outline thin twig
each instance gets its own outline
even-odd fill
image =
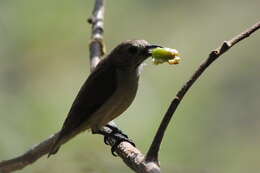
[[[0,173],[7,173],[18,170],[22,169],[27,166],[33,163],[39,159],[41,157],[49,152],[50,148],[53,143],[59,132],[51,136],[39,144],[34,146],[23,154],[9,160],[4,160],[0,162]]]
[[[104,28],[104,20],[105,4],[105,0],[96,0],[96,2],[92,13],[92,17],[89,18],[88,21],[91,25],[92,23],[92,28],[91,41],[89,46],[90,58],[90,68],[92,72],[93,70],[99,62],[101,58],[104,54],[105,53],[104,48],[103,38]]]
[[[160,167],[154,162],[146,162],[145,159],[145,155],[141,153],[141,151],[140,150],[129,143],[127,142],[122,142],[117,146],[116,151],[116,152],[121,159],[123,160],[125,164],[135,172],[138,173],[160,173]],[[114,146],[117,142],[114,138],[108,138],[108,141],[110,146]],[[102,130],[109,132],[109,128],[104,127]]]
[[[218,48],[210,53],[208,57],[199,67],[191,77],[183,86],[178,92],[173,100],[164,116],[164,117],[159,127],[151,145],[149,149],[145,160],[149,162],[150,161],[154,161],[158,163],[159,165],[158,159],[158,155],[160,147],[164,134],[171,119],[179,104],[189,89],[207,68],[213,62],[224,53],[240,41],[248,37],[254,32],[260,28],[260,22],[259,22],[254,25],[235,37],[228,41],[224,41],[222,45]]]
[[[178,93],[176,97],[172,102],[165,115],[146,157],[136,148],[127,142],[123,142],[118,146],[116,150],[117,154],[121,157],[126,164],[128,166],[138,173],[159,173],[160,169],[158,165],[158,154],[160,145],[165,131],[171,118],[177,107],[187,91],[209,65],[221,55],[234,45],[240,41],[247,37],[254,32],[260,27],[260,23],[256,24],[244,32],[229,41],[223,43],[221,47],[211,53],[204,63],[202,63],[198,70],[194,74],[191,78],[183,87]],[[59,132],[45,140],[39,144],[31,148],[30,150],[19,156],[9,160],[4,160],[0,162],[0,173],[6,173],[21,169],[31,164],[37,160],[44,155],[47,154],[54,140]],[[103,38],[102,34],[103,34],[104,0],[96,0],[95,9],[94,7],[93,16],[89,21],[90,23],[94,24],[92,34],[92,40],[90,44],[91,60],[91,69],[94,69],[98,63],[101,57],[104,53]],[[110,139],[109,141],[110,145],[114,145],[116,141]],[[103,11],[102,13],[99,10]]]
[[[92,32],[90,46],[89,44],[90,50],[90,63],[91,71],[94,71],[93,70],[99,62],[101,58],[104,54],[105,53],[104,48],[103,31],[104,33],[104,11],[105,9],[104,4],[104,0],[96,0],[96,3],[94,9],[92,13],[92,17],[88,19],[88,23],[92,24]],[[121,157],[125,164],[136,172],[139,173],[159,173],[160,169],[157,165],[152,162],[148,163],[144,162],[144,155],[135,147],[129,143],[125,142],[121,142],[118,146],[117,145],[116,152],[120,158]],[[108,138],[109,146],[113,146],[117,143],[118,143],[115,139],[111,138]],[[100,130],[110,134],[110,129],[105,127]],[[112,123],[114,127],[115,126],[114,122],[109,122]]]
[[[92,24],[92,28],[91,41],[89,46],[90,48],[90,60],[91,72],[99,62],[101,58],[104,54],[103,33],[104,29],[104,0],[96,0],[94,9],[92,13],[92,17],[88,19],[88,23]],[[4,160],[0,162],[0,173],[8,173],[17,170],[22,169],[38,160],[39,158],[48,153],[59,132],[53,135],[39,144],[33,147],[29,150],[23,154],[12,159],[8,160]],[[126,142],[122,142],[116,149],[116,152],[122,159],[126,164],[129,167],[138,173],[160,173],[160,168],[155,164],[153,162],[147,163],[144,160],[144,155],[136,148],[132,145]],[[109,138],[108,141],[111,146],[115,145],[116,141],[112,138]],[[103,128],[102,131],[110,132],[108,128]]]

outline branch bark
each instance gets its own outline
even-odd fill
[[[104,48],[103,36],[104,30],[104,20],[105,4],[105,0],[96,0],[96,2],[92,13],[92,17],[89,18],[88,21],[89,24],[92,24],[92,28],[91,41],[89,46],[90,58],[90,68],[92,72],[96,66],[99,62],[101,58],[105,53]]]
[[[101,58],[105,53],[104,48],[103,34],[104,32],[104,20],[105,0],[96,0],[92,15],[88,20],[89,23],[92,24],[92,28],[91,41],[89,45],[90,55],[90,68],[92,72],[99,62]],[[0,173],[8,173],[17,170],[22,169],[30,164],[31,164],[38,160],[39,158],[48,153],[53,143],[59,132],[53,135],[39,144],[33,147],[29,150],[23,154],[12,159],[8,160],[4,160],[0,162]],[[134,170],[135,172],[140,173],[160,173],[160,168],[155,164],[153,162],[147,163],[144,160],[144,155],[136,148],[132,145],[126,142],[122,142],[116,149],[116,153],[120,156],[127,166]],[[109,138],[108,141],[111,146],[115,145],[118,142],[112,138]],[[102,130],[110,133],[109,129],[104,127]]]
[[[199,67],[189,80],[185,84],[179,92],[171,103],[165,115],[155,136],[146,156],[140,152],[137,148],[126,142],[123,142],[119,144],[116,150],[117,154],[122,158],[126,165],[138,173],[160,173],[160,169],[159,165],[158,156],[159,149],[165,132],[170,121],[173,115],[179,104],[187,92],[194,83],[208,67],[211,63],[237,43],[242,40],[249,36],[254,32],[260,28],[260,22],[259,22],[253,26],[232,39],[223,43],[219,48],[211,52],[209,56]],[[100,60],[100,59],[104,54],[103,31],[104,31],[104,0],[96,0],[95,5],[93,12],[93,16],[88,20],[92,25],[92,35],[90,45],[90,60],[91,70],[93,70]],[[33,163],[48,152],[54,140],[59,132],[58,132],[53,135],[39,144],[33,147],[29,150],[23,154],[12,159],[8,160],[4,160],[0,162],[0,173],[8,173],[17,170],[21,169]],[[109,144],[112,146],[117,142],[113,139],[109,139]],[[104,128],[105,131],[109,129]]]
[[[96,0],[96,3],[94,9],[92,13],[93,16],[88,19],[88,23],[92,24],[92,33],[90,45],[89,44],[90,50],[90,62],[91,72],[95,68],[98,63],[103,55],[105,54],[104,47],[103,33],[104,31],[104,6],[105,0]],[[138,173],[159,173],[160,169],[157,164],[156,164],[152,162],[146,163],[144,160],[144,155],[135,147],[129,143],[125,142],[121,142],[118,146],[117,145],[116,152],[120,158],[121,157],[125,164],[133,170]],[[117,142],[116,140],[112,138],[108,138],[109,144],[110,146],[114,146]],[[110,133],[110,130],[105,127],[101,129],[102,131]],[[109,122],[112,123],[114,127],[115,126],[114,122]]]
[[[196,81],[209,66],[211,64],[217,59],[224,53],[230,49],[233,46],[244,39],[248,37],[253,33],[260,28],[260,22],[259,22],[254,25],[235,37],[228,41],[224,41],[220,47],[215,50],[214,50],[209,54],[208,58],[203,61],[198,68],[190,78],[177,93],[175,98],[172,101],[158,129],[151,145],[149,149],[145,160],[148,162],[150,161],[154,161],[158,163],[158,155],[161,143],[165,132],[171,119],[177,108],[179,104],[180,103],[187,92]]]

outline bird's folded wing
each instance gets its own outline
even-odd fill
[[[50,151],[50,154],[54,153],[55,148],[57,150],[59,146],[70,138],[74,136],[79,132],[78,129],[82,124],[82,123],[87,121],[90,116],[104,104],[115,91],[117,86],[116,83],[116,73],[115,68],[113,68],[110,62],[105,59],[103,59],[96,68],[90,75],[81,88],[78,94],[73,103],[71,108],[65,121],[58,137],[52,147],[53,151]]]

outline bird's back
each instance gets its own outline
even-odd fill
[[[115,68],[111,68],[111,63],[107,59],[103,59],[96,68],[90,75],[81,88],[78,94],[73,103],[66,119],[61,130],[51,149],[48,155],[55,154],[61,145],[79,133],[89,128],[89,126],[81,126],[90,118],[92,114],[102,106],[115,91],[117,87],[116,77],[116,73]]]

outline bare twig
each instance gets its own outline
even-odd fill
[[[103,21],[104,21],[104,0],[96,0],[95,6],[92,15],[92,17],[88,19],[88,23],[92,24],[92,28],[91,41],[89,46],[90,48],[90,60],[91,72],[99,62],[101,58],[104,54],[103,33],[104,29],[103,30],[104,25]],[[38,160],[39,158],[48,153],[59,132],[53,135],[39,144],[33,147],[29,150],[23,154],[12,159],[8,160],[4,160],[0,162],[0,173],[8,173],[17,170],[22,169],[30,164],[31,164]],[[126,164],[128,166],[136,172],[139,173],[160,173],[160,168],[155,164],[153,162],[147,163],[144,160],[144,155],[136,148],[130,144],[126,142],[122,142],[116,149],[117,154],[121,157]],[[112,138],[107,139],[112,147],[117,142]],[[104,127],[102,130],[108,132],[110,129]]]
[[[104,43],[103,39],[104,25],[104,0],[96,0],[96,2],[92,15],[92,17],[88,19],[88,23],[92,24],[92,33],[90,45],[89,44],[90,50],[90,60],[91,72],[94,69],[104,54]],[[122,159],[126,164],[129,167],[138,173],[158,173],[160,172],[160,168],[155,164],[153,162],[147,163],[144,160],[144,156],[139,150],[129,143],[125,142],[123,142],[118,145],[116,152]],[[117,142],[116,140],[112,138],[108,138],[109,144],[112,146],[116,144]],[[110,133],[110,129],[109,129],[105,127],[101,129],[101,130],[107,133]],[[112,122],[115,127],[115,125],[112,121],[111,124]]]
[[[140,150],[129,143],[127,142],[122,142],[117,146],[116,151],[116,152],[121,159],[125,162],[126,165],[137,173],[160,173],[160,167],[154,162],[147,162],[146,163],[144,154],[142,154]],[[117,142],[114,138],[108,138],[108,141],[110,146],[114,146]],[[109,132],[110,129],[105,127],[102,130]]]
[[[31,164],[36,161],[41,157],[47,153],[48,153],[50,148],[53,143],[59,132],[51,136],[39,144],[34,146],[23,154],[12,159],[8,160],[4,160],[0,162],[0,173],[8,173],[13,171],[22,169],[30,164]]]
[[[89,46],[90,54],[90,68],[92,72],[93,70],[99,62],[101,58],[104,54],[103,34],[104,30],[104,18],[105,4],[105,0],[96,0],[96,2],[92,13],[92,17],[89,18],[88,21],[91,25],[92,23],[92,28],[91,41]]]
[[[194,83],[201,75],[207,68],[211,63],[212,63],[219,57],[233,46],[240,41],[248,37],[254,32],[260,28],[260,22],[259,22],[254,25],[235,37],[228,41],[224,41],[222,45],[218,48],[210,53],[208,57],[199,67],[191,77],[183,86],[178,92],[176,96],[171,103],[159,127],[151,145],[149,149],[145,160],[149,162],[150,161],[154,161],[158,163],[158,156],[159,150],[164,134],[171,119],[179,104],[187,92]]]
[[[223,43],[221,47],[211,52],[209,56],[200,66],[190,79],[177,94],[175,99],[172,102],[165,115],[154,139],[146,157],[136,148],[127,142],[123,142],[117,147],[116,152],[131,169],[138,173],[159,173],[160,171],[158,160],[158,154],[160,145],[165,131],[172,116],[180,102],[188,90],[204,71],[209,65],[221,55],[237,43],[247,37],[254,32],[260,27],[260,23],[256,24],[244,32],[230,40]],[[90,59],[91,69],[93,70],[100,60],[100,58],[104,55],[103,34],[104,6],[104,0],[96,0],[95,6],[93,12],[93,16],[88,20],[92,25],[92,40],[90,44]],[[47,154],[53,142],[57,136],[58,132],[57,133],[45,140],[39,144],[33,147],[22,155],[9,160],[4,160],[0,162],[0,173],[6,173],[21,169],[34,162],[44,155]],[[113,138],[109,139],[109,143],[112,147],[116,142]]]

